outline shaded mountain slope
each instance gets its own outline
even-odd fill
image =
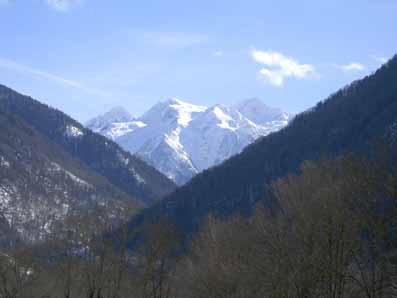
[[[114,185],[123,191],[147,204],[151,203],[171,192],[175,187],[174,183],[159,172],[138,158],[122,150],[117,144],[90,130],[85,128],[79,123],[63,113],[37,101],[27,96],[22,95],[6,87],[0,85],[0,112],[14,114],[61,147],[71,155],[92,170],[106,178]]]
[[[240,154],[228,160],[221,165],[205,171],[194,178],[186,185],[178,189],[164,200],[131,220],[130,227],[134,228],[140,225],[144,220],[154,220],[161,215],[167,215],[183,232],[188,233],[196,230],[203,217],[211,213],[226,215],[234,213],[250,211],[257,201],[264,199],[266,205],[271,203],[266,197],[266,191],[273,180],[282,177],[291,172],[297,171],[301,163],[306,160],[314,160],[324,157],[331,157],[351,151],[366,153],[375,140],[393,137],[397,131],[397,55],[375,73],[340,90],[310,110],[298,115],[286,128],[261,139],[249,146]]]
[[[141,203],[112,185],[106,179],[87,168],[57,145],[18,118],[16,115],[0,113],[0,215],[1,237],[0,242],[3,246],[13,240],[20,239],[33,242],[42,240],[59,231],[67,219],[72,216],[83,216],[88,212],[97,209],[101,209],[106,213],[106,217],[114,224],[120,224],[142,207]],[[101,218],[97,217],[98,225],[101,225]]]

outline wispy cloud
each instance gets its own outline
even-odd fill
[[[80,4],[83,1],[81,0],[44,0],[50,7],[58,11],[65,12],[69,11],[71,8],[75,6]]]
[[[366,68],[365,67],[363,64],[355,62],[353,62],[343,65],[336,65],[336,67],[345,72],[353,72],[362,71]]]
[[[387,62],[389,60],[385,57],[376,55],[372,54],[374,55],[370,55],[370,59],[371,58],[375,61],[383,64]]]
[[[161,47],[174,48],[185,48],[206,43],[209,39],[207,35],[194,33],[176,32],[144,32],[143,37],[144,41],[152,45]]]
[[[265,65],[259,72],[260,76],[273,85],[277,87],[283,86],[285,79],[292,77],[298,79],[302,79],[306,78],[311,75],[315,74],[315,66],[308,64],[301,64],[296,60],[290,57],[284,55],[280,53],[272,51],[268,51],[252,50],[251,55],[254,60],[259,63]]]
[[[37,69],[24,65],[18,63],[12,60],[0,58],[0,68],[6,69],[34,77],[44,79],[50,81],[69,87],[91,94],[103,97],[107,97],[111,95],[110,94],[102,90],[97,89],[88,87],[84,85],[79,82],[61,77],[61,76]]]

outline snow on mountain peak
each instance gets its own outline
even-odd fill
[[[135,130],[135,129],[143,127],[147,125],[141,121],[136,120],[129,112],[122,107],[115,107],[109,111],[87,122],[85,126],[96,132],[102,134],[113,140]]]
[[[211,111],[216,117],[219,122],[216,125],[221,128],[226,129],[228,129],[234,131],[236,130],[236,127],[234,126],[233,125],[235,121],[229,113],[227,113],[227,109],[225,106],[221,105],[215,105],[211,110]]]
[[[124,108],[120,106],[118,106],[113,108],[112,109],[103,115],[107,117],[107,118],[111,118],[115,120],[121,120],[119,119],[126,120],[124,119],[130,120],[128,119],[133,119],[133,116]]]
[[[204,106],[195,105],[181,100],[176,98],[171,98],[165,101],[160,102],[155,105],[147,112],[140,118],[143,122],[148,123],[154,124],[156,123],[162,126],[166,123],[175,127],[178,126],[186,127],[192,119],[195,113],[200,113],[206,110],[208,108]]]
[[[189,104],[189,103],[175,97],[172,97],[167,99],[166,100],[162,102],[165,103],[169,105],[178,105]]]
[[[234,107],[243,115],[255,123],[262,124],[273,121],[287,121],[290,119],[290,115],[284,112],[278,108],[269,107],[258,98],[249,98],[239,103]]]
[[[189,124],[192,119],[192,114],[204,112],[207,108],[208,107],[196,105],[185,102],[182,101],[177,99],[173,99],[173,103],[169,106],[174,109],[178,112],[178,118],[177,120],[179,125],[185,127]]]
[[[183,184],[200,171],[217,164],[237,153],[258,138],[280,129],[288,123],[288,115],[278,109],[270,108],[258,99],[249,99],[233,107],[229,107],[220,104],[209,107],[197,105],[175,98],[171,98],[156,104],[139,118],[122,122],[114,122],[101,127],[98,132],[113,139],[125,149],[137,155],[179,184]],[[119,108],[108,114],[108,121],[115,114],[121,114]],[[90,121],[88,126],[91,130],[94,122]]]
[[[123,124],[134,121],[134,117],[126,110],[122,107],[115,107],[109,111],[88,121],[85,126],[96,132],[101,133],[105,130],[110,129],[116,123],[123,123],[122,127],[126,125]],[[112,138],[109,134],[107,136]],[[112,128],[114,131],[114,127]],[[115,133],[116,135],[119,133]]]
[[[127,110],[122,107],[118,106],[113,108],[109,111],[87,122],[87,126],[97,125],[104,125],[116,122],[128,122],[133,120],[134,118]]]

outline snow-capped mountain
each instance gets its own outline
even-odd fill
[[[260,137],[280,129],[286,125],[290,119],[290,115],[278,109],[268,107],[258,99],[252,99],[246,100],[232,107],[217,105],[210,107],[196,105],[174,98],[155,105],[140,118],[134,118],[125,110],[118,108],[111,111],[88,122],[86,126],[96,132],[100,133],[117,142],[125,149],[139,156],[180,185],[186,182],[198,173],[210,167],[218,164],[230,157],[242,151],[242,149]]]
[[[234,108],[238,110],[242,115],[249,119],[253,122],[259,124],[266,124],[273,121],[287,121],[290,119],[291,115],[287,113],[282,111],[281,109],[277,108],[270,107],[264,104],[260,99],[256,98],[252,98],[241,102],[237,104]]]
[[[138,128],[145,126],[143,122],[137,120],[127,111],[122,107],[115,107],[108,112],[89,121],[86,126],[90,128],[94,131],[99,133],[104,134],[113,140],[121,136]]]

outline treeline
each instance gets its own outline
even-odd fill
[[[200,231],[191,242],[187,254],[182,254],[176,229],[167,219],[162,218],[155,224],[146,226],[141,246],[132,252],[126,246],[133,233],[126,229],[118,230],[117,247],[113,238],[108,238],[100,231],[111,230],[112,226],[98,226],[95,216],[81,220],[72,218],[69,227],[45,244],[34,247],[12,247],[0,256],[0,297],[56,297],[119,298],[126,297],[157,298],[242,298],[252,297],[297,298],[354,298],[358,297],[377,298],[397,296],[396,205],[397,177],[393,162],[385,158],[370,159],[346,156],[337,159],[303,163],[299,175],[291,175],[273,183],[273,199],[277,205],[271,210],[259,205],[252,217],[236,217],[225,219],[207,218]]]
[[[274,193],[279,205],[278,211],[274,214],[263,208],[257,208],[255,215],[251,219],[234,218],[226,222],[209,219],[194,244],[189,255],[184,261],[182,278],[186,297],[295,297],[299,298],[320,297],[334,298],[351,297],[366,297],[370,298],[391,297],[397,294],[397,257],[395,248],[396,208],[395,204],[396,176],[389,173],[389,165],[351,157],[346,157],[334,161],[308,162],[302,166],[301,175],[292,176],[274,183]]]

